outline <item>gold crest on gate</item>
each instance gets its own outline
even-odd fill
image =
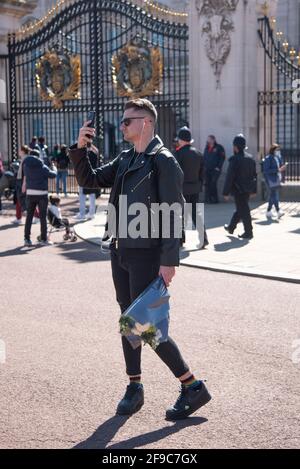
[[[41,99],[47,101],[52,101],[54,108],[59,109],[63,107],[63,101],[70,100],[80,99],[80,92],[79,92],[81,77],[81,71],[80,56],[70,54],[65,50],[59,50],[56,46],[43,55],[36,64],[36,73],[35,77],[37,86],[40,91]]]
[[[147,41],[138,37],[132,39],[120,50],[112,57],[112,75],[113,83],[117,92],[118,96],[124,97],[135,98],[155,95],[160,94],[160,85],[163,74],[163,62],[161,53],[158,46],[149,46]]]

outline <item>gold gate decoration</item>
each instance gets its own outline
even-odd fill
[[[137,36],[132,39],[112,57],[112,79],[118,96],[124,97],[135,98],[155,95],[160,94],[160,85],[163,74],[163,62],[162,55],[158,46],[149,46],[148,42]]]
[[[76,100],[80,99],[80,93],[79,91],[81,79],[81,65],[79,55],[72,55],[66,50],[59,50],[56,46],[43,55],[36,64],[36,83],[43,101],[52,101],[53,107],[60,110],[63,106],[63,101],[70,100]]]

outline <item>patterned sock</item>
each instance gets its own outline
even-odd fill
[[[141,374],[140,376],[130,377],[129,376],[130,383],[136,383],[140,384],[141,382]]]
[[[192,386],[196,383],[198,383],[198,379],[197,381],[195,377],[192,373],[189,377],[184,380],[180,380],[182,384],[186,387],[188,387]]]

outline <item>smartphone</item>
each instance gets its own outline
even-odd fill
[[[91,111],[88,113],[87,120],[87,121],[91,121],[90,122],[87,126],[88,127],[94,128],[95,127],[95,123],[96,113],[95,111]]]
[[[96,113],[95,111],[91,111],[88,113],[87,120],[88,121],[90,121],[87,127],[93,128],[95,127],[95,123]],[[87,143],[89,144],[87,145],[90,149],[91,146],[91,143]],[[89,138],[89,135],[87,135],[85,136]]]

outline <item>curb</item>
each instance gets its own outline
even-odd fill
[[[190,262],[185,261],[181,261],[180,265],[199,269],[212,271],[222,273],[226,273],[243,276],[266,279],[275,281],[279,281],[289,283],[300,284],[300,276],[291,277],[287,274],[279,272],[275,273],[276,274],[266,271],[255,271],[251,269],[245,269],[238,267],[226,267],[222,264],[213,264],[204,262],[197,264]]]
[[[300,284],[300,277],[298,276],[292,277],[287,274],[280,272],[273,273],[268,271],[256,271],[252,269],[247,269],[239,267],[225,267],[224,264],[211,263],[207,262],[195,263],[184,260],[179,262],[181,266],[194,268],[216,272],[250,277],[257,278],[261,278],[274,281],[278,281],[288,283]],[[98,242],[94,240],[85,237],[81,234],[79,234],[76,228],[82,224],[78,222],[73,228],[77,236],[84,241],[96,246],[101,247],[102,243],[100,237]]]

